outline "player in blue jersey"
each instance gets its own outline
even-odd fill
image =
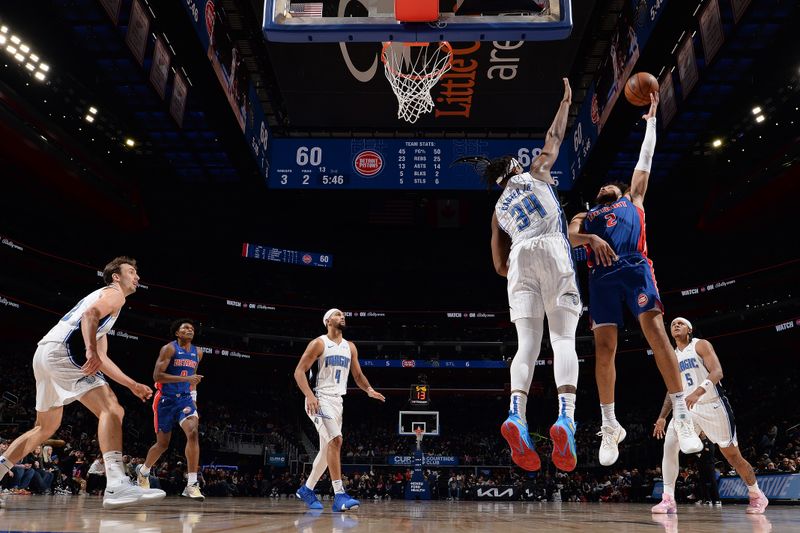
[[[656,113],[659,95],[652,92],[650,110],[642,117],[647,123],[645,136],[629,190],[624,184],[610,183],[601,187],[596,199],[597,205],[588,212],[575,216],[570,224],[570,238],[573,245],[589,246],[589,310],[596,348],[596,378],[602,411],[601,442],[599,453],[600,464],[607,466],[613,464],[619,456],[618,444],[624,440],[626,432],[616,419],[614,408],[614,393],[616,377],[615,360],[619,327],[623,326],[623,305],[627,307],[637,319],[651,349],[670,395],[674,411],[675,425],[682,453],[698,453],[704,446],[696,434],[686,403],[677,362],[664,327],[663,308],[658,291],[652,265],[647,252],[643,201],[647,189],[656,140]]]
[[[191,343],[195,334],[194,323],[188,319],[181,319],[173,322],[170,331],[177,339],[165,345],[161,348],[154,370],[153,375],[157,390],[153,403],[154,419],[154,427],[157,439],[155,444],[150,448],[144,463],[137,468],[137,479],[139,486],[148,487],[150,470],[157,460],[168,448],[174,426],[179,425],[186,435],[187,485],[181,495],[201,502],[205,499],[200,490],[197,476],[199,461],[199,438],[198,431],[199,417],[196,406],[196,387],[204,377],[196,372],[203,355],[202,351]]]

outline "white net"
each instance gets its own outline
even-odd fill
[[[448,42],[419,43],[385,42],[383,48],[382,59],[385,66],[385,73],[399,104],[397,117],[412,123],[416,122],[420,115],[432,111],[434,104],[431,94],[431,89],[452,66],[452,48]]]

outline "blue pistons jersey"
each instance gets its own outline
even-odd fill
[[[623,196],[612,204],[596,206],[589,211],[584,222],[584,229],[586,233],[597,235],[610,244],[613,249],[620,258],[631,256],[647,257],[647,249],[644,210],[634,205],[630,198]],[[589,248],[588,266],[595,267],[596,263],[593,251]]]
[[[165,372],[170,375],[177,376],[191,376],[195,374],[198,363],[198,358],[197,349],[194,345],[190,345],[189,351],[185,350],[179,345],[177,341],[172,341],[175,352],[167,367]],[[156,383],[156,387],[164,395],[190,395],[190,384],[187,382],[175,382],[173,383]]]

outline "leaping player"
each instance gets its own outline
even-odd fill
[[[309,509],[323,509],[314,492],[314,487],[327,468],[330,474],[335,494],[332,506],[334,513],[358,509],[360,502],[345,492],[342,482],[340,457],[342,442],[343,397],[347,391],[348,378],[351,368],[354,379],[359,388],[365,391],[369,397],[384,402],[385,397],[373,389],[361,369],[355,344],[342,338],[346,323],[343,312],[334,308],[324,313],[323,322],[328,334],[317,337],[308,344],[294,372],[294,377],[305,398],[305,411],[314,423],[319,435],[319,451],[314,460],[312,469],[305,484],[297,490],[296,495],[305,502]],[[305,375],[317,361],[316,383],[313,392]]]
[[[137,482],[140,487],[149,488],[149,480],[150,470],[161,455],[168,449],[173,428],[176,424],[182,428],[186,436],[187,484],[181,496],[200,501],[205,499],[200,490],[198,479],[199,455],[199,436],[198,432],[199,416],[196,406],[197,393],[196,388],[204,376],[196,373],[203,356],[202,351],[192,344],[195,333],[194,323],[188,319],[180,319],[172,323],[170,332],[177,339],[162,347],[154,368],[153,377],[158,391],[153,400],[154,426],[157,441],[149,450],[143,464],[137,467]]]
[[[732,409],[720,382],[723,376],[722,366],[710,341],[692,337],[692,324],[686,318],[678,317],[671,322],[671,334],[677,345],[674,353],[679,366],[687,404],[697,432],[703,431],[711,442],[718,445],[723,455],[735,469],[746,485],[749,493],[749,505],[746,510],[746,514],[763,514],[770,501],[759,488],[752,466],[742,455],[738,447],[736,428]],[[679,467],[679,448],[673,419],[665,429],[666,418],[671,410],[671,397],[667,395],[654,428],[654,437],[665,439],[662,466],[664,486],[662,501],[651,509],[653,514],[672,514],[678,512],[674,496]]]
[[[639,160],[634,170],[629,192],[625,184],[610,183],[601,187],[596,199],[597,205],[588,212],[576,215],[570,223],[570,238],[573,245],[590,245],[589,309],[596,350],[596,378],[602,411],[601,444],[599,451],[599,462],[606,466],[613,464],[619,456],[618,444],[624,440],[626,432],[616,419],[614,406],[615,368],[618,328],[623,325],[623,302],[638,320],[669,392],[674,412],[674,423],[681,451],[687,454],[699,452],[704,446],[695,431],[686,403],[676,360],[664,327],[663,310],[651,262],[647,255],[643,201],[647,189],[656,140],[656,114],[659,93],[652,93],[649,111],[642,117],[647,123]]]
[[[550,339],[554,354],[554,374],[558,395],[558,419],[549,431],[553,442],[552,460],[559,469],[570,472],[576,467],[577,459],[574,437],[575,428],[574,415],[578,370],[578,360],[575,347],[575,332],[582,308],[567,232],[567,226],[550,170],[556,161],[565,132],[571,99],[571,90],[568,79],[564,78],[564,95],[554,120],[547,133],[542,153],[532,162],[529,172],[524,172],[519,162],[510,156],[493,160],[486,168],[484,176],[489,184],[496,183],[504,190],[496,204],[491,224],[492,232],[491,245],[494,267],[499,275],[506,277],[511,319],[517,330],[518,348],[511,365],[511,393],[509,415],[501,427],[501,432],[511,448],[512,460],[523,469],[533,471],[540,469],[540,460],[529,434],[526,413],[527,398],[542,342],[545,314],[548,321]]]

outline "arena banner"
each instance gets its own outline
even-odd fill
[[[169,76],[171,61],[171,56],[163,37],[159,36],[156,40],[150,74],[149,78],[151,83],[154,87],[161,98],[165,100],[166,94],[166,88]]]
[[[479,486],[475,488],[475,499],[478,500],[501,501],[514,501],[520,499],[520,488],[513,486]]]
[[[423,456],[422,463],[425,466],[458,466],[459,462],[458,457],[454,456]],[[414,456],[387,456],[387,464],[394,466],[413,466],[414,460]]]
[[[663,77],[659,81],[660,111],[661,115],[662,127],[666,128],[677,113],[677,103],[675,93],[672,70],[671,68],[666,68]]]
[[[678,73],[681,86],[681,92],[684,100],[686,99],[698,81],[699,77],[697,63],[695,55],[693,39],[690,34],[686,34],[682,43],[679,46],[676,53],[676,60]]]
[[[287,456],[286,454],[268,454],[266,464],[271,466],[286,467],[288,463]]]
[[[800,501],[800,474],[770,474],[756,476],[758,484],[761,489],[770,500],[777,501]],[[718,479],[718,487],[721,499],[748,500],[748,493],[746,485],[738,476],[729,477],[725,476]],[[651,497],[657,500],[661,499],[663,492],[663,482],[658,481],[655,485]]]
[[[182,127],[188,93],[188,82],[179,69],[174,76],[173,88],[170,101],[170,114],[180,128]]]
[[[190,18],[196,34],[200,40],[219,82],[225,93],[232,111],[243,133],[265,180],[269,166],[268,153],[270,132],[262,105],[248,71],[242,60],[242,55],[231,37],[231,27],[224,9],[212,0],[186,0],[181,2]]]
[[[573,182],[580,174],[599,136],[602,129],[617,101],[623,92],[626,81],[633,72],[637,61],[664,9],[668,0],[632,0],[625,3],[620,14],[607,56],[603,59],[587,92],[572,129],[570,148],[570,175]]]
[[[127,31],[125,41],[127,45],[140,65],[144,65],[144,57],[148,42],[150,26],[150,19],[145,10],[140,0],[134,0],[132,7]]]
[[[122,2],[122,0],[99,0],[101,4],[107,13],[111,20],[115,26],[119,23],[119,18]]]
[[[724,40],[724,36],[719,5],[719,0],[709,0],[702,9],[698,18],[706,65],[710,64],[722,46]]]
[[[731,4],[734,17],[734,23],[738,24],[742,16],[750,4],[752,0],[731,0]]]

